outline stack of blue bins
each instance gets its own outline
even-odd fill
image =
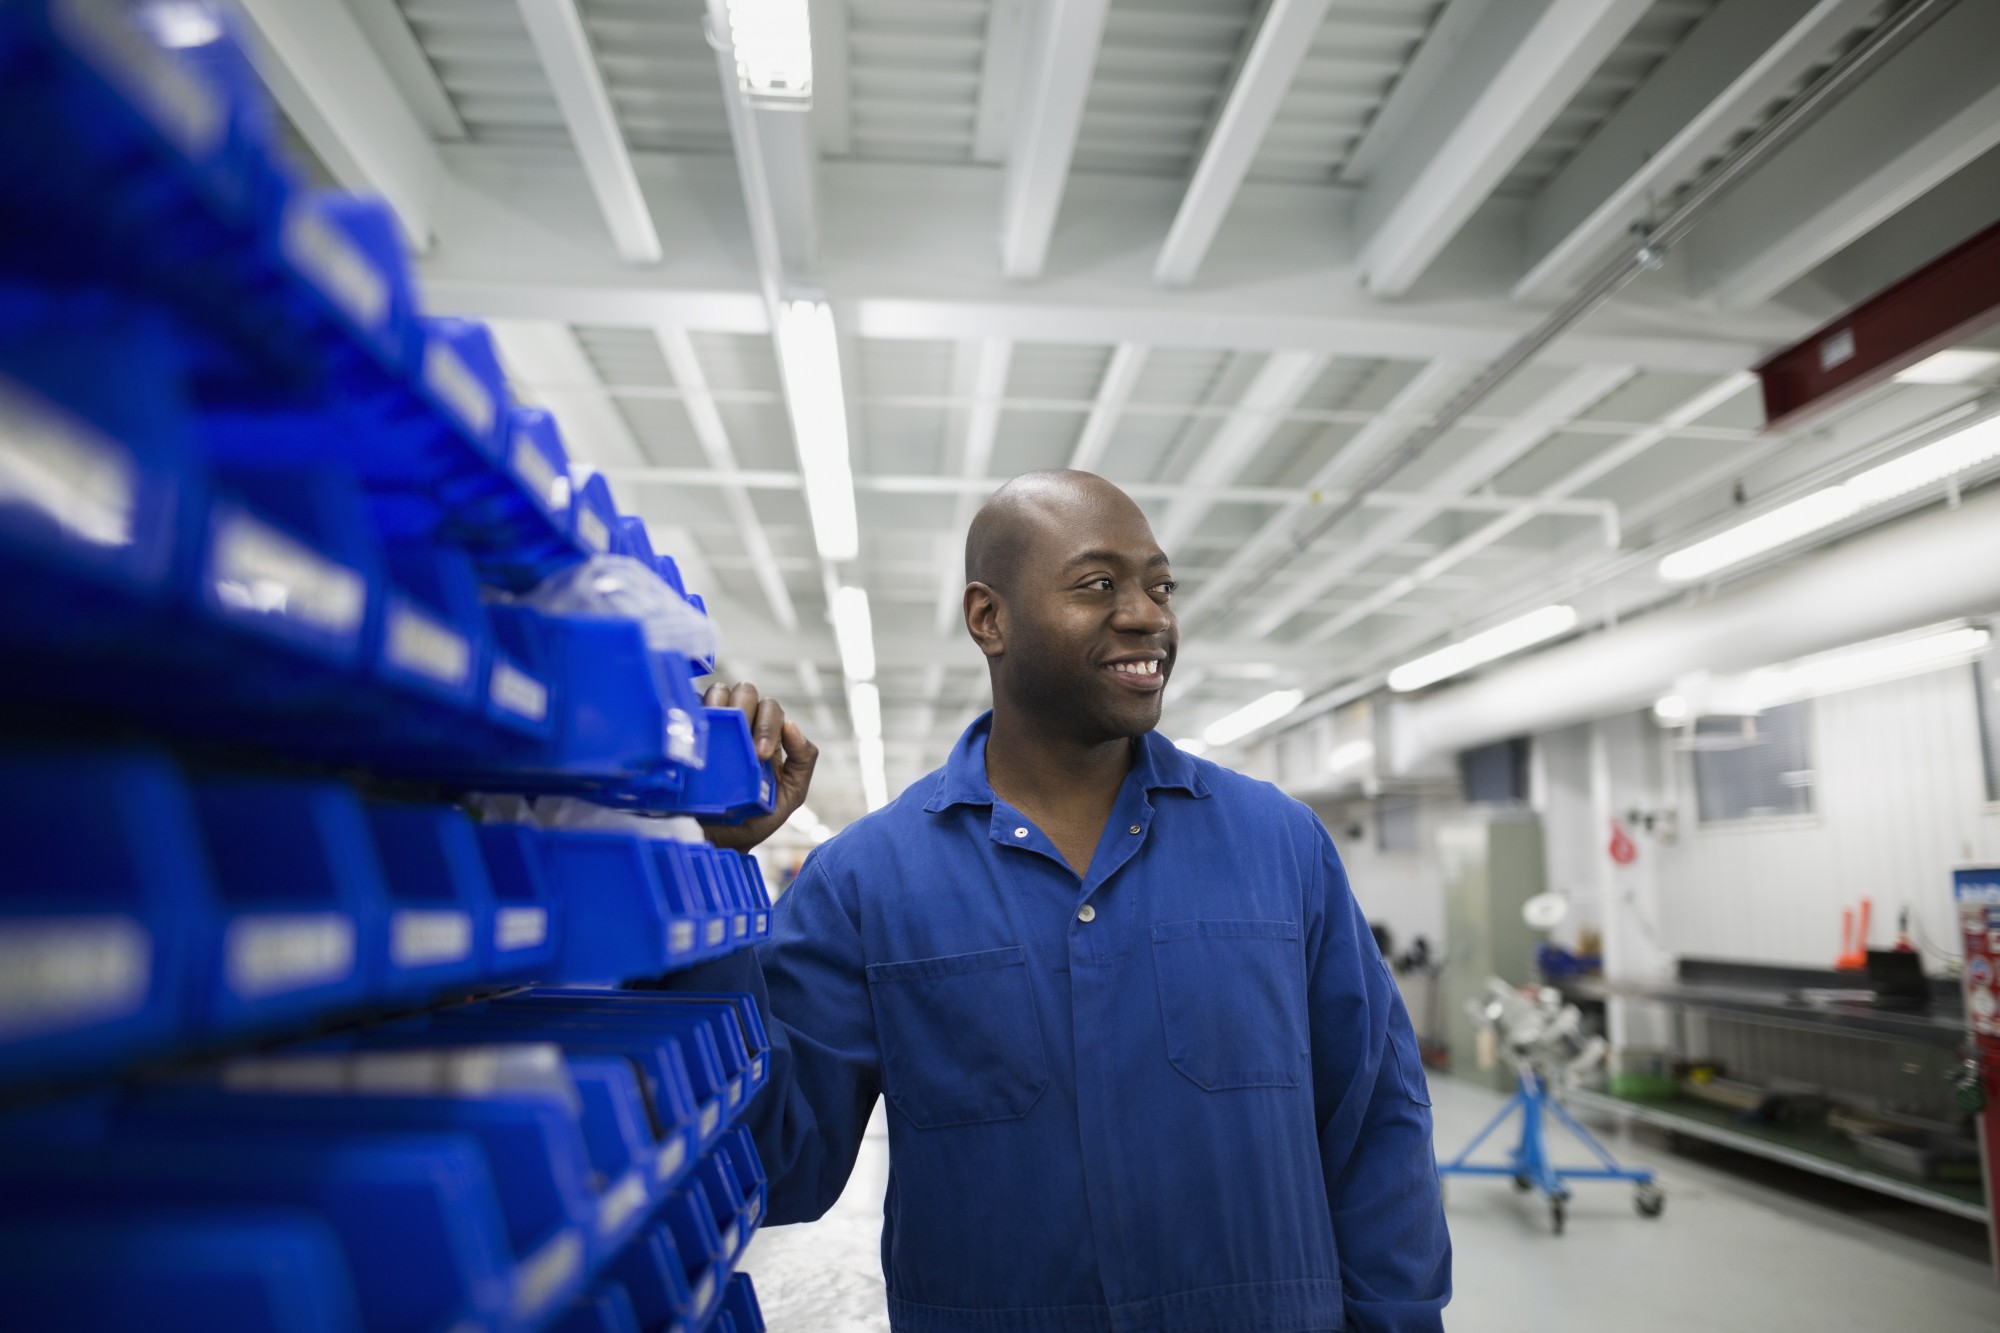
[[[765,1175],[740,1116],[770,1073],[765,1024],[749,996],[620,989],[756,943],[770,932],[771,902],[756,860],[699,839],[687,817],[729,824],[771,813],[776,787],[740,713],[702,708],[694,680],[715,668],[707,650],[658,651],[633,620],[540,610],[537,585],[596,556],[637,561],[707,614],[600,473],[576,479],[555,417],[516,400],[484,326],[422,311],[395,217],[377,200],[301,189],[275,147],[275,119],[224,8],[201,0],[13,0],[0,15],[0,457],[0,1324],[12,1329],[760,1332],[764,1324],[740,1259],[765,1210]],[[551,795],[632,812],[626,831],[548,826]]]

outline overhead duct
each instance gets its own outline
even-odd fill
[[[1743,671],[1948,619],[2000,609],[2000,487],[1953,508],[1941,508],[1869,532],[1701,603],[1665,609],[1494,670],[1472,681],[1390,709],[1390,772],[1407,773],[1426,760],[1523,733],[1557,728],[1649,705],[1687,673]]]

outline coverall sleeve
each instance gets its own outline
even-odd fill
[[[1331,838],[1318,827],[1320,909],[1310,981],[1313,1062],[1323,1169],[1340,1264],[1348,1327],[1356,1333],[1441,1333],[1443,1308],[1450,1297],[1451,1253],[1434,1153],[1429,1099],[1413,1030],[1396,985],[1355,900]]]
[[[774,906],[771,936],[753,951],[742,951],[661,980],[674,989],[753,994],[765,1018],[771,1045],[768,1081],[743,1114],[769,1178],[768,1225],[816,1220],[836,1202],[849,1178],[880,1087],[878,1049],[853,901],[846,901],[816,852]]]

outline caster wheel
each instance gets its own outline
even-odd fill
[[[1663,1211],[1665,1198],[1663,1189],[1658,1184],[1649,1183],[1638,1186],[1635,1197],[1635,1207],[1640,1215],[1650,1218],[1658,1217]]]
[[[1556,1236],[1564,1235],[1566,1220],[1566,1204],[1564,1199],[1558,1197],[1550,1200],[1550,1213],[1553,1232]]]
[[[1513,1187],[1517,1193],[1525,1193],[1533,1188],[1533,1183],[1527,1176],[1517,1175],[1512,1178]]]

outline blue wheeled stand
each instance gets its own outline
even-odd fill
[[[1539,1190],[1548,1197],[1553,1231],[1560,1236],[1565,1229],[1566,1205],[1570,1195],[1567,1180],[1621,1180],[1635,1183],[1635,1206],[1642,1217],[1658,1217],[1664,1208],[1665,1194],[1651,1169],[1625,1167],[1549,1093],[1540,1072],[1525,1066],[1518,1070],[1519,1091],[1455,1158],[1439,1167],[1440,1175],[1510,1177],[1517,1191]],[[1544,1112],[1579,1141],[1598,1159],[1602,1166],[1583,1168],[1556,1167],[1551,1159],[1544,1122]],[[1521,1117],[1521,1137],[1506,1164],[1475,1164],[1468,1161],[1495,1131],[1518,1112]]]

